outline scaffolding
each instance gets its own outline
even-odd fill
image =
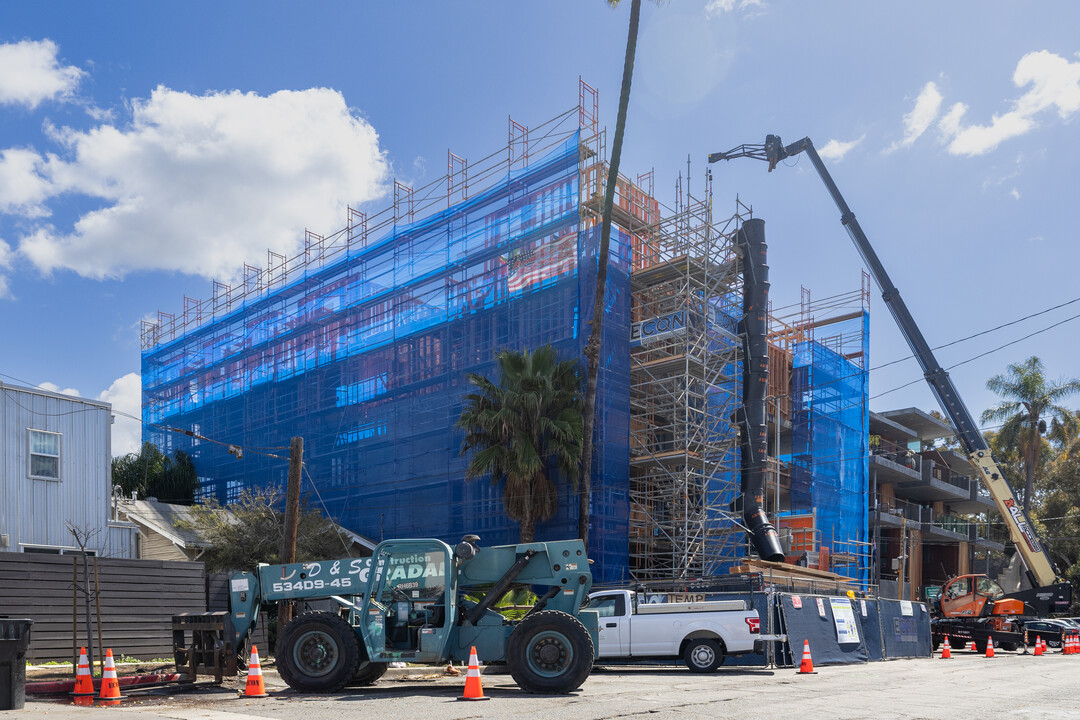
[[[209,300],[185,299],[182,314],[159,313],[158,321],[143,324],[142,355],[145,438],[168,452],[179,448],[193,456],[203,493],[228,503],[246,489],[285,483],[285,463],[254,451],[239,462],[216,443],[197,443],[196,434],[261,449],[282,446],[297,434],[305,437],[305,491],[340,524],[368,537],[438,537],[456,542],[464,533],[479,533],[487,545],[515,542],[518,528],[505,514],[501,487],[487,482],[465,483],[460,429],[455,428],[471,373],[497,378],[496,353],[552,344],[563,358],[580,358],[592,313],[600,230],[597,209],[607,177],[603,129],[599,128],[596,90],[581,81],[576,106],[533,128],[509,118],[502,148],[476,161],[448,151],[445,176],[417,188],[394,182],[387,208],[349,208],[345,227],[333,233],[308,232],[297,239],[297,254],[268,253],[265,267],[246,266],[239,278],[214,282]],[[597,579],[627,582],[630,269],[632,244],[624,223],[641,227],[656,221],[656,204],[634,182],[618,178],[617,217],[612,232],[592,474],[590,559]],[[578,500],[571,483],[560,481],[558,513],[537,529],[544,537],[567,537],[576,532]]]
[[[772,313],[770,341],[791,359],[790,444],[781,458],[789,464],[790,476],[786,507],[776,515],[781,535],[791,535],[793,555],[807,554],[810,565],[835,571],[865,585],[868,581],[873,549],[868,536],[869,489],[868,406],[869,277],[864,271],[860,290],[812,301],[809,290],[803,287],[798,305]]]
[[[735,330],[741,310],[741,268],[734,251],[734,236],[750,209],[738,202],[736,213],[718,224],[713,220],[709,185],[704,200],[680,193],[676,210],[635,235],[631,290],[630,551],[630,574],[637,581],[684,579],[716,574],[732,565],[742,551],[743,533],[730,509],[738,491],[738,435],[735,416],[740,400],[740,342]]]

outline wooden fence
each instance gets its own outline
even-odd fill
[[[125,655],[141,659],[170,658],[172,654],[171,615],[187,612],[205,612],[208,605],[208,584],[203,563],[97,558],[97,572],[100,591],[101,633],[104,646],[112,649],[115,656]],[[82,557],[76,556],[0,552],[0,616],[16,618],[28,617],[34,620],[28,657],[31,662],[71,661],[79,646],[86,644],[85,601],[81,594],[73,602],[73,567],[77,567],[78,584],[83,584]],[[91,601],[95,653],[97,659],[96,605]],[[89,560],[90,588],[94,586],[95,558]],[[73,610],[76,618],[76,638],[73,638]]]

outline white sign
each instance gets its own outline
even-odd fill
[[[826,617],[824,599],[819,597],[816,600],[819,615],[822,619]]]
[[[231,592],[245,592],[249,590],[249,582],[247,578],[241,577],[243,578],[235,578],[231,580]]]
[[[860,640],[856,621],[851,603],[847,598],[830,598],[830,603],[832,610],[839,644],[858,644]]]
[[[868,617],[868,613],[867,606],[865,599],[860,599],[860,603],[861,615],[864,617]]]
[[[683,310],[631,324],[630,346],[635,347],[657,341],[684,331],[686,326],[686,314]]]
[[[903,616],[913,616],[913,605],[911,601],[900,601],[901,611]]]
[[[801,596],[795,596],[791,597],[793,608],[798,609],[802,609],[802,600]]]

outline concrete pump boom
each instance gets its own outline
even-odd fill
[[[802,153],[807,155],[841,213],[841,221],[881,290],[883,299],[920,366],[929,385],[943,410],[950,420],[969,459],[1006,522],[1012,540],[1021,554],[1033,585],[1042,588],[1060,585],[1062,581],[1049,555],[1012,491],[972,416],[960,397],[949,375],[939,363],[858,222],[834,182],[809,138],[784,146],[779,136],[768,135],[764,145],[744,145],[727,152],[710,154],[709,162],[747,157],[768,161],[770,173],[782,159]],[[1070,592],[1067,584],[1059,591]]]

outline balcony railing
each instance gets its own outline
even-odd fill
[[[956,516],[948,514],[940,514],[930,522],[931,525],[938,528],[960,534],[966,537],[969,536],[971,523]]]
[[[953,472],[950,467],[942,463],[936,461],[930,458],[926,458],[926,462],[930,462],[931,472],[931,477],[941,482],[949,484],[961,489],[967,494],[970,490],[970,477]]]
[[[921,456],[904,446],[884,438],[879,438],[876,444],[871,447],[871,454],[882,458],[909,469],[921,472],[922,462]]]
[[[932,509],[907,501],[891,498],[883,499],[879,493],[875,498],[877,508],[881,513],[894,515],[898,517],[906,517],[909,522],[919,523],[922,522],[928,511],[932,513]]]

